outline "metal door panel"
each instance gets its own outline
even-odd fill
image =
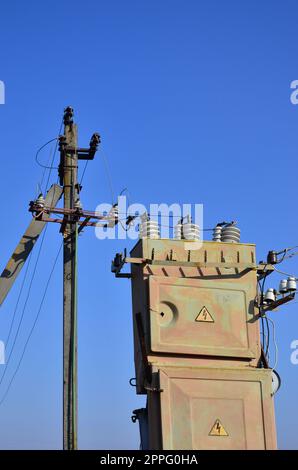
[[[149,280],[150,324],[150,344],[152,352],[157,352],[247,358],[252,358],[257,356],[259,352],[259,329],[254,307],[255,287],[255,272],[250,272],[241,278],[230,281],[220,278],[211,280],[153,276]]]
[[[257,370],[247,371],[243,369],[234,370],[216,369],[163,369],[159,370],[160,396],[161,432],[163,449],[175,450],[194,449],[228,450],[255,449],[259,450],[276,448],[275,425],[274,421],[273,402],[271,395],[271,370]]]

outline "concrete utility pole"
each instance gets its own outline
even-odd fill
[[[93,134],[88,148],[79,148],[77,126],[73,121],[73,110],[70,106],[64,110],[64,135],[59,137],[60,162],[59,169],[60,185],[63,186],[64,202],[64,210],[54,209],[56,213],[64,215],[60,230],[64,237],[63,246],[63,449],[68,450],[77,450],[77,416],[78,412],[77,381],[77,245],[78,233],[82,231],[84,227],[99,225],[101,220],[105,224],[115,224],[115,217],[114,212],[105,216],[98,215],[92,212],[83,210],[80,201],[80,194],[81,186],[78,182],[78,160],[93,160],[101,139],[98,133]],[[49,218],[48,221],[61,223],[61,219],[53,219]]]
[[[77,244],[78,234],[86,227],[114,227],[118,222],[118,212],[117,205],[112,206],[109,214],[99,214],[95,212],[84,210],[81,206],[79,197],[82,185],[78,183],[78,161],[83,160],[93,160],[100,144],[100,137],[98,133],[93,134],[88,147],[78,147],[78,136],[77,127],[73,120],[73,110],[70,106],[64,110],[64,134],[59,137],[60,162],[59,167],[59,184],[52,185],[45,197],[41,194],[36,200],[30,201],[29,210],[33,215],[32,221],[21,239],[0,277],[0,306],[12,287],[42,231],[47,223],[58,223],[61,227],[60,231],[63,236],[63,449],[68,450],[77,450],[77,414],[78,408],[77,385]],[[64,198],[64,208],[56,207],[63,192]]]
[[[76,217],[70,215],[65,217],[65,226],[63,230],[63,235],[64,239],[63,246],[63,358],[63,445],[65,450],[72,450],[77,449],[77,333],[77,244],[78,226]],[[77,138],[77,127],[73,122],[73,109],[69,107],[65,109],[64,120],[64,130],[65,144],[62,162],[63,174],[64,209],[69,210],[75,209],[76,204],[79,199],[79,190],[77,181],[78,167]]]

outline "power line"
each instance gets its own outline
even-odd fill
[[[56,142],[51,163],[47,180],[45,188],[45,194],[47,191],[51,174],[52,171],[54,167],[53,168],[54,161],[58,146],[58,139],[56,139]],[[62,119],[58,134],[60,137],[60,135],[62,131],[63,121]]]
[[[274,321],[269,318],[266,319],[272,324],[273,338],[273,340],[275,348],[275,361],[273,367],[274,371],[276,369],[278,361],[278,347],[276,339],[275,330],[275,325]]]
[[[34,330],[42,310],[43,305],[50,283],[53,274],[63,245],[63,241],[60,246],[52,267],[50,274],[48,278],[42,298],[35,318],[32,326],[26,341],[19,361],[14,373],[0,402],[0,406],[2,405],[6,398],[9,392],[15,378],[19,370],[29,343]]]
[[[113,205],[114,203],[114,193],[112,180],[110,170],[109,163],[107,157],[103,151],[102,153],[102,158],[103,156],[105,170],[108,181],[108,182],[110,189],[111,199]]]
[[[298,255],[298,252],[294,252],[294,253],[288,255],[283,258],[285,259],[289,259],[293,257]]]
[[[80,185],[82,185],[82,184],[86,171],[89,161],[90,160],[86,160],[86,161],[82,174],[80,181]]]
[[[40,193],[43,193],[43,184],[45,177],[47,171],[51,171],[46,169],[48,168],[44,168],[42,172],[42,177],[40,183],[38,183],[38,187],[37,198]],[[53,151],[53,149],[51,146],[49,157],[47,161],[47,165],[50,162]],[[46,187],[45,190],[44,192],[46,192]]]
[[[108,182],[110,193],[111,197],[112,205],[114,204],[114,193],[112,180],[108,160],[105,154],[103,153],[101,153],[104,162],[104,166],[106,175]],[[80,185],[82,185],[83,180],[88,166],[89,160],[87,160],[84,167],[80,181]]]
[[[56,137],[47,142],[39,148],[35,156],[35,160],[37,164],[43,168],[52,170],[53,169],[58,169],[58,167],[56,167],[44,165],[38,160],[38,156],[42,149],[44,148],[52,142],[56,141],[59,139]]]
[[[13,328],[17,310],[25,284],[30,264],[32,253],[32,251],[29,256],[29,257],[26,268],[22,283],[20,289],[19,293],[15,307],[12,319],[10,326],[9,332],[5,343],[7,348]]]
[[[28,291],[19,322],[16,333],[14,337],[14,338],[11,350],[9,354],[7,362],[1,378],[0,381],[0,387],[5,377],[8,367],[16,344],[23,321],[27,305],[30,295],[33,283],[41,253],[48,225],[46,225],[41,241],[37,257],[31,277],[29,285]]]
[[[265,354],[269,362],[269,355],[270,339],[270,330],[268,320],[266,313],[264,317],[266,326],[267,334],[266,349]]]
[[[50,178],[52,170],[56,167],[53,167],[54,161],[58,146],[58,138],[54,138],[56,139],[52,139],[45,144],[38,150],[35,158],[37,163],[43,168],[43,172],[41,182],[39,185],[40,187],[40,192],[42,192],[42,187],[46,172],[48,169],[49,171],[45,188],[44,193],[46,193],[48,188]],[[47,165],[44,165],[39,162],[38,157],[39,154],[42,149],[49,144],[55,141],[56,141],[54,149],[55,150],[51,149],[50,152]],[[58,136],[60,136],[62,129],[63,121],[61,121],[61,124],[59,129]],[[48,164],[50,161],[50,167]]]
[[[289,277],[295,277],[296,280],[298,278],[292,274],[287,273],[277,269],[278,268],[274,268],[274,272],[275,271],[281,274],[285,275]]]

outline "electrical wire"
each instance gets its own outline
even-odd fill
[[[31,277],[27,294],[23,308],[22,312],[14,338],[11,350],[8,357],[2,376],[0,380],[0,387],[5,377],[8,367],[15,348],[15,347],[19,334],[23,321],[26,309],[31,292],[32,287],[35,276],[43,245],[48,226],[47,224],[44,230],[39,249],[37,257]]]
[[[36,161],[40,166],[44,167],[42,182],[44,178],[46,169],[50,169],[45,188],[46,193],[49,182],[50,177],[57,148],[58,143],[58,139],[56,138],[52,139],[42,146],[37,152],[36,157]],[[37,267],[40,257],[48,225],[46,225],[42,238],[37,257],[31,278],[27,295],[17,329],[13,342],[12,347],[7,360],[6,365],[0,380],[0,387],[4,379],[9,364],[13,353],[23,320],[27,305],[30,295],[34,278],[36,273]],[[53,154],[50,167],[47,167],[41,164],[38,160],[38,155],[42,149],[54,141],[56,141],[56,145]],[[28,272],[32,255],[31,251],[27,264],[25,274],[23,279],[11,322],[9,331],[6,342],[6,345],[8,345],[11,337],[18,307],[24,287]],[[62,123],[61,124],[59,134],[61,133]]]
[[[113,186],[110,169],[109,163],[107,157],[103,151],[102,154],[101,152],[103,159],[104,162],[105,170],[110,190],[112,205],[114,204],[114,193]]]
[[[265,334],[264,321],[261,310],[261,308],[259,305],[259,313],[261,321],[262,335],[262,347],[264,351],[265,345]],[[262,289],[260,281],[258,281],[259,288],[260,292],[261,300],[262,302]]]
[[[136,215],[129,214],[128,213],[126,218],[124,218],[118,219],[119,223],[121,221],[126,221],[128,217],[133,217],[135,218],[133,219],[140,218],[140,215]],[[173,229],[176,227],[172,225],[159,224],[158,223],[159,227],[166,227],[172,229]],[[215,230],[212,228],[207,228],[205,229],[200,229],[200,231],[205,232],[209,232]],[[126,213],[122,212],[118,212],[118,214],[123,215],[127,214]],[[179,217],[177,216],[168,216],[171,217]],[[181,218],[180,215],[179,218]]]
[[[269,356],[270,338],[270,330],[268,320],[268,318],[266,314],[264,317],[267,333],[266,346],[265,355],[268,359],[268,363],[269,361]]]
[[[278,362],[278,347],[276,339],[275,326],[275,324],[273,320],[269,318],[268,319],[268,320],[272,325],[273,340],[275,348],[275,360],[273,368],[275,370],[277,366]]]
[[[58,146],[58,138],[52,140],[52,142],[56,141],[54,149],[55,150],[51,149],[49,158],[48,160],[48,164],[51,160],[50,166],[41,164],[40,164],[39,160],[38,163],[44,168],[43,171],[42,178],[40,184],[37,185],[40,187],[40,191],[44,194],[46,194],[48,187],[51,174],[53,168],[54,161]],[[42,187],[43,183],[46,173],[47,169],[49,171],[44,191],[42,191]],[[58,134],[59,137],[61,134],[63,124],[63,120],[62,119],[60,126]],[[37,157],[39,153],[42,149],[44,147],[41,147],[38,151],[36,157]],[[51,141],[49,141],[45,146],[49,144]],[[57,177],[57,181],[58,183],[58,179]]]
[[[287,273],[277,269],[277,268],[274,267],[274,271],[275,271],[281,274],[285,275],[289,277],[294,277],[296,281],[297,279],[298,281],[298,278],[292,274]]]
[[[130,227],[134,226],[134,224],[132,223],[130,223],[128,227],[123,227],[125,226],[121,223],[124,222],[126,222],[128,217],[130,217],[128,214],[127,218],[119,218],[118,217],[117,222],[119,222],[122,228],[127,232],[129,231]],[[174,229],[175,227],[171,225],[159,224],[158,223],[159,227],[163,227],[171,229]],[[213,228],[208,228],[206,229],[200,229],[200,231],[204,232],[208,232],[213,231]],[[140,217],[139,214],[138,216],[131,216],[135,218],[131,222],[134,222],[135,219]],[[123,213],[119,213],[118,211],[118,214],[125,214]]]
[[[13,315],[10,326],[9,332],[7,336],[5,344],[7,349],[9,343],[14,324],[15,319],[19,304],[22,294],[25,284],[30,265],[32,255],[32,251],[29,256],[29,257],[24,275],[20,289],[15,307],[13,314]]]
[[[114,193],[113,186],[110,169],[107,157],[106,157],[105,153],[101,152],[102,158],[104,162],[104,166],[106,175],[108,182],[111,197],[112,205],[114,205]],[[87,160],[84,167],[80,181],[80,185],[82,185],[83,180],[88,166],[89,160]]]
[[[293,252],[295,253],[289,254],[289,255],[284,257],[283,259],[289,259],[293,257],[298,255],[298,252]]]
[[[294,247],[289,247],[274,253],[277,255],[283,254],[282,255],[281,259],[278,260],[277,259],[276,264],[280,264],[281,263],[286,259],[290,258],[295,255],[288,255],[287,257],[287,254],[291,251],[296,248],[298,248],[298,246],[292,246]]]
[[[47,171],[51,171],[46,169],[48,168],[44,168],[42,172],[42,177],[40,183],[38,183],[37,198],[41,192],[43,195],[46,191],[46,187],[44,191],[43,190],[43,184],[45,177]],[[51,160],[51,158],[53,153],[53,149],[51,146],[50,153],[49,157],[47,161],[47,166]]]
[[[80,185],[82,185],[82,184],[86,171],[89,161],[90,160],[87,160],[84,167],[80,181]]]
[[[57,151],[58,145],[58,138],[57,138],[52,158],[51,163],[47,180],[45,188],[45,194],[47,191],[48,187],[51,174],[51,173],[54,168],[53,166],[55,157]],[[58,134],[58,136],[60,136],[62,131],[63,121],[62,119],[60,126]],[[55,169],[57,169],[56,167]]]
[[[47,142],[39,148],[36,154],[35,159],[36,163],[41,167],[45,169],[50,169],[50,170],[54,169],[58,169],[58,167],[56,167],[44,165],[38,160],[38,156],[42,149],[44,149],[46,146],[55,141],[58,141],[58,137],[55,137]]]
[[[293,250],[294,249],[298,248],[298,244],[297,246],[290,247],[283,249],[285,250],[280,250],[279,253],[284,252],[288,252]]]
[[[270,331],[268,323],[268,319],[266,315],[262,312],[262,308],[260,306],[259,308],[259,312],[261,320],[262,332],[262,345],[264,353],[267,359],[268,359],[269,354],[270,336]],[[260,288],[261,302],[263,301],[264,295],[264,291],[266,279],[268,275],[268,273],[267,272],[264,276],[262,284],[262,286],[259,280],[258,283]],[[265,343],[265,325],[267,333],[266,337],[266,346]],[[265,270],[266,268],[267,264],[266,266],[265,264]]]
[[[58,252],[55,259],[47,281],[41,301],[35,318],[24,346],[17,366],[14,373],[11,378],[11,379],[1,400],[0,401],[0,406],[2,405],[6,398],[8,394],[16,376],[20,368],[26,351],[32,335],[42,310],[43,305],[50,283],[53,274],[58,261],[59,257],[63,244],[63,241],[60,245]]]

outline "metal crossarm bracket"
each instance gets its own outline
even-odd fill
[[[257,265],[254,263],[240,263],[218,262],[193,262],[189,261],[163,260],[157,260],[145,258],[129,257],[118,253],[116,256],[112,265],[112,271],[115,275],[115,277],[121,277],[130,278],[132,274],[128,273],[121,273],[123,266],[127,263],[137,265],[141,265],[162,266],[164,267],[169,266],[203,268],[227,269],[234,269],[240,271],[241,274],[252,270],[256,271],[262,275],[263,272],[270,273],[274,270],[273,266],[268,266],[264,269],[264,265]]]
[[[12,255],[0,277],[0,305],[1,305],[12,287],[40,235],[49,219],[50,209],[47,213],[43,213],[40,207],[36,207],[36,213],[38,216],[32,219],[29,226]],[[62,188],[55,183],[49,190],[45,199],[45,203],[50,205],[54,209],[62,194]]]
[[[264,306],[262,306],[262,312],[265,313],[276,309],[282,305],[291,301],[295,299],[295,293],[292,293],[273,302],[268,305]]]

